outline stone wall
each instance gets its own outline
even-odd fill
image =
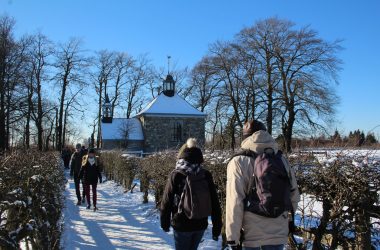
[[[106,140],[102,140],[102,149],[107,150],[113,150],[117,149],[131,151],[139,151],[143,150],[144,141],[136,141],[132,140],[128,141],[128,143],[127,144],[125,140],[108,140],[104,139]]]
[[[144,147],[144,152],[154,152],[168,150],[173,150],[177,149],[183,145],[189,137],[193,137],[197,138],[199,146],[203,146],[205,141],[205,119],[202,117],[197,118],[191,117],[148,117],[144,116],[139,118],[141,119],[144,135],[145,140]],[[180,123],[182,128],[181,131],[181,138],[178,140],[174,140],[172,135],[173,133],[173,123],[177,123],[176,122]]]

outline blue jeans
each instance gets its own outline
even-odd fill
[[[174,236],[175,246],[176,250],[196,250],[201,240],[205,230],[196,231],[188,232],[179,232],[174,230]]]
[[[256,247],[244,247],[241,249],[246,250],[282,250],[284,249],[284,245],[264,245],[266,246]]]

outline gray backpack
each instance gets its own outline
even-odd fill
[[[244,201],[245,205],[245,211],[249,211],[256,214],[267,217],[275,218],[279,216],[284,212],[292,209],[290,196],[291,190],[291,184],[290,177],[282,160],[282,152],[278,151],[275,155],[274,150],[269,148],[264,150],[264,153],[260,154],[256,154],[255,152],[249,150],[245,150],[235,155],[242,155],[251,157],[255,159],[253,169],[254,167],[254,173],[250,180],[249,187],[249,191]]]
[[[206,218],[211,215],[212,206],[210,193],[208,181],[207,181],[204,168],[200,170],[196,175],[190,174],[186,174],[186,177],[184,186],[183,191],[180,197],[178,207],[178,213],[184,213],[188,219],[199,219]],[[180,173],[185,174],[185,173],[180,171]]]

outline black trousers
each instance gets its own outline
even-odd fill
[[[81,182],[79,177],[74,177],[74,181],[76,194],[78,201],[81,201],[82,197],[81,198],[80,186],[80,182]]]

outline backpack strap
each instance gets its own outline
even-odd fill
[[[231,158],[231,159],[237,156],[245,156],[253,158],[254,161],[258,155],[257,153],[249,149],[241,149],[241,150],[234,154]],[[249,179],[248,190],[248,194],[247,192],[246,197],[248,197],[252,191],[253,184],[254,186],[255,184],[255,178],[252,176],[251,175]]]
[[[285,167],[285,169],[287,173],[291,187],[291,192],[293,192],[296,188],[295,189],[292,185],[293,181],[293,178],[291,172],[291,166],[287,159],[285,157],[281,157],[283,163]],[[278,152],[282,155],[282,151],[279,150]]]

